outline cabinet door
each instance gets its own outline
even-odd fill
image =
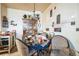
[[[0,46],[2,46],[1,36],[0,39]]]

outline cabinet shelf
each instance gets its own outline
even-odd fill
[[[10,36],[0,36],[0,53],[3,52],[7,52],[7,50],[10,54]]]
[[[4,45],[0,46],[1,47],[5,47],[9,45]]]
[[[7,52],[9,50],[0,50],[0,54],[2,52]]]
[[[9,41],[7,40],[0,40],[1,41]]]

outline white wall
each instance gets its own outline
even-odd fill
[[[78,13],[79,9],[79,4],[51,4],[43,13],[41,16],[42,16],[41,22],[42,26],[42,28],[40,29],[45,30],[45,28],[51,28],[52,32],[53,30],[53,28],[56,27],[61,27],[62,32],[59,33],[55,32],[56,35],[62,35],[69,39],[72,44],[74,45],[75,49],[79,51],[79,39],[78,35],[79,37],[79,32],[76,32],[76,27],[79,27],[79,16],[78,18],[79,12]],[[22,24],[22,17],[26,12],[26,11],[11,9],[9,7],[8,12],[8,16],[9,20],[13,20],[17,22],[17,28],[16,26],[17,32],[17,33],[22,35],[22,29],[23,31]],[[59,25],[56,24],[56,18],[57,14],[60,14],[61,16],[61,24]],[[70,24],[71,20],[72,21],[75,20],[76,22],[76,24],[72,26]],[[49,14],[51,9],[53,9],[53,15],[50,19],[50,14]],[[53,27],[51,27],[52,25],[53,20],[55,22],[55,26]],[[57,7],[55,11],[54,9],[54,5],[55,6]],[[18,35],[18,37],[22,37],[20,36]],[[13,26],[12,31],[13,29],[14,28],[15,29]],[[12,27],[11,25],[10,27]]]
[[[43,32],[46,28],[51,28],[52,22],[53,21],[51,16],[51,19],[50,16],[50,10],[54,9],[53,8],[53,4],[52,4],[43,12],[42,17],[42,23],[43,29],[42,27]]]
[[[17,37],[18,38],[22,39],[23,29],[23,23],[22,19],[24,14],[30,15],[28,14],[33,15],[33,12],[21,10],[8,8],[7,13],[7,14],[9,21],[9,30],[8,28],[9,31],[16,30],[17,35],[16,33]],[[11,20],[16,21],[14,22],[18,25],[16,26],[14,26],[10,24]],[[36,13],[40,14],[40,12],[38,10]]]
[[[1,30],[1,2],[0,4],[0,32]]]
[[[44,12],[43,16],[43,20],[46,20],[42,22],[44,23],[46,27],[45,27],[44,26],[44,31],[47,26],[49,28],[51,28],[52,25],[53,20],[55,22],[55,26],[53,27],[52,28],[53,29],[55,27],[61,27],[61,32],[57,32],[59,33],[55,32],[56,35],[62,35],[69,39],[71,43],[72,43],[75,48],[75,49],[79,51],[79,39],[78,35],[79,37],[79,32],[76,32],[76,27],[79,27],[79,16],[78,18],[79,12],[78,13],[79,8],[79,4],[75,4],[71,3],[73,4],[67,4],[69,3],[65,4],[64,3],[62,4],[51,4]],[[61,16],[61,24],[59,25],[56,24],[56,17],[59,13]],[[53,10],[53,15],[50,19],[49,15],[51,15],[49,13],[52,8]],[[71,26],[70,22],[74,20],[76,23],[76,24],[72,26]],[[56,10],[54,10],[54,6],[56,6]],[[72,48],[73,48],[73,47],[72,46]]]

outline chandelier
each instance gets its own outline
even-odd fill
[[[39,20],[39,14],[35,14],[35,2],[34,4],[34,8],[33,15],[32,19],[35,20]]]

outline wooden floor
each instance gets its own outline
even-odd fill
[[[9,54],[7,52],[5,53],[0,54],[0,56],[19,56],[21,55],[17,52],[19,51],[14,52]]]
[[[21,56],[17,50],[16,52],[10,53],[11,54],[6,53],[0,54],[0,56]],[[52,52],[51,55],[52,56],[58,56],[62,56],[60,55],[62,54],[59,55],[57,51],[54,52],[56,53]],[[64,56],[66,55],[62,55],[63,57]],[[79,54],[78,55],[79,57]]]
[[[13,47],[10,54],[7,52],[0,53],[0,56],[20,56],[19,51],[18,53],[17,47]]]

